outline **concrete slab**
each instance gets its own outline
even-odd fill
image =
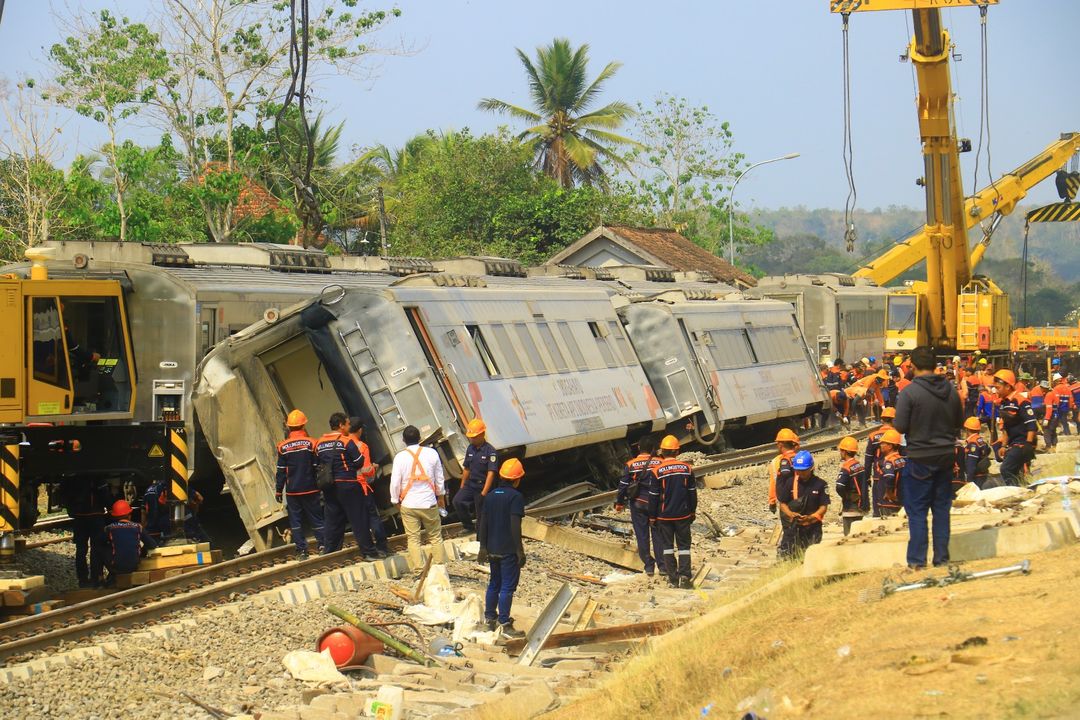
[[[1011,524],[1002,516],[963,516],[953,525],[949,550],[951,560],[966,561],[1041,552],[1060,548],[1077,541],[1080,536],[1080,523],[1074,513],[1055,512],[1042,514],[1021,523]],[[883,569],[906,564],[907,532],[898,532],[883,536],[869,536],[865,542],[851,541],[841,544],[824,542],[808,549],[803,564],[803,577],[821,577]]]
[[[643,563],[635,550],[631,549],[629,545],[606,540],[562,527],[541,522],[526,516],[522,522],[522,532],[523,536],[550,544],[614,564],[628,569],[640,571],[644,569]]]
[[[555,693],[546,683],[534,683],[526,687],[511,692],[461,714],[460,717],[470,720],[491,720],[507,718],[518,720],[527,720],[538,716],[556,706],[559,701]]]

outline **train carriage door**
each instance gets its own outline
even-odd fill
[[[437,378],[440,388],[462,427],[474,416],[470,407],[461,402],[452,365],[445,362],[435,345],[421,314],[420,307],[405,307],[410,324],[417,339],[423,349],[430,368]]]
[[[27,337],[29,341],[30,351],[25,414],[31,416],[67,415],[71,412],[72,397],[67,344],[61,318],[58,297],[28,297],[27,302]]]

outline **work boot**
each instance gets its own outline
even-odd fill
[[[386,559],[390,554],[386,551],[377,549],[371,553],[370,556],[375,559]]]
[[[297,557],[299,561],[304,561],[308,560],[310,556],[306,550],[298,551]]]
[[[496,618],[490,618],[485,620],[486,627],[489,632],[494,631],[498,625]]]
[[[694,589],[693,583],[691,578],[683,576],[679,580],[678,587],[681,589]]]
[[[500,625],[502,637],[511,640],[521,639],[525,637],[525,633],[514,628],[513,621]]]

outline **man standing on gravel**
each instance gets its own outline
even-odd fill
[[[441,518],[445,511],[445,481],[443,465],[437,451],[429,447],[420,447],[420,430],[411,424],[403,430],[402,437],[406,447],[395,456],[392,468],[390,487],[390,501],[398,506],[407,539],[407,549],[409,565],[415,571],[421,567],[421,544],[425,533],[432,546],[433,562],[446,563],[442,543]]]
[[[696,516],[697,499],[696,484],[691,465],[677,458],[680,448],[678,438],[667,434],[660,443],[662,462],[648,470],[650,524],[659,527],[663,544],[662,565],[672,586],[692,590],[691,555],[691,526]]]
[[[490,576],[485,598],[485,617],[490,631],[501,627],[503,638],[518,639],[525,637],[524,633],[514,627],[513,619],[510,615],[513,599],[526,558],[524,552],[521,531],[521,522],[525,512],[524,497],[516,489],[525,473],[521,462],[515,457],[504,462],[499,470],[499,483],[486,497],[485,506],[478,521],[477,537],[480,545],[478,560],[489,564]]]
[[[910,385],[898,396],[894,426],[896,430],[906,435],[907,455],[901,478],[902,502],[908,516],[909,534],[907,561],[909,568],[920,569],[926,566],[928,541],[927,510],[933,513],[933,566],[947,565],[949,559],[950,515],[953,496],[952,482],[956,453],[956,443],[963,420],[963,407],[956,390],[944,375],[934,374],[936,359],[931,347],[919,346],[911,353],[911,361],[915,368],[915,376]]]

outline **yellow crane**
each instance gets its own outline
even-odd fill
[[[842,14],[846,24],[851,13],[870,11],[909,10],[913,15],[914,34],[907,53],[915,68],[918,88],[917,111],[925,169],[922,181],[926,194],[926,219],[922,233],[925,237],[926,282],[915,282],[911,288],[889,297],[886,333],[886,350],[912,350],[916,345],[931,344],[943,354],[959,350],[1007,351],[1009,338],[1008,299],[990,280],[974,276],[967,240],[968,216],[961,176],[949,61],[952,43],[941,19],[942,0],[830,0],[830,12]],[[983,13],[999,0],[952,0],[947,7],[978,7]]]
[[[1036,156],[1011,172],[1006,174],[965,201],[965,216],[968,230],[989,219],[992,229],[1001,217],[1011,214],[1030,189],[1061,169],[1074,154],[1080,151],[1080,132],[1062,133],[1060,140],[1049,145]],[[882,287],[925,258],[929,248],[929,238],[924,229],[897,243],[852,274],[856,277],[866,277]],[[990,232],[986,232],[982,241],[976,244],[969,257],[969,263],[973,270],[982,259],[990,239]]]

